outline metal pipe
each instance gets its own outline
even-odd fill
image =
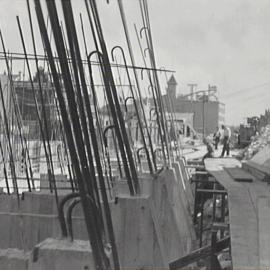
[[[93,214],[90,206],[90,209],[87,200],[85,183],[87,175],[84,170],[82,172],[80,167],[79,160],[76,154],[76,148],[74,140],[72,134],[69,118],[67,113],[66,108],[65,102],[63,97],[59,80],[52,53],[49,39],[47,34],[42,11],[41,6],[39,0],[35,0],[36,12],[40,30],[42,37],[44,45],[46,49],[53,77],[62,117],[66,133],[73,165],[77,176],[79,192],[82,199],[83,210],[85,217],[85,221],[90,243],[92,247],[93,251],[93,255],[95,262],[96,266],[100,269],[103,267],[102,258],[100,254],[100,250],[98,242],[98,237],[94,222],[91,216]],[[57,14],[55,14],[55,5],[52,10],[50,8],[50,17],[52,21],[56,19],[56,23],[58,23],[58,30],[59,28],[59,23],[57,20]],[[55,32],[55,36],[58,41],[57,35]],[[51,24],[54,25],[55,21]],[[84,158],[82,161],[86,160]]]
[[[84,73],[83,67],[81,63],[81,57],[74,20],[73,13],[70,0],[62,0],[63,9],[66,23],[66,25],[69,21],[70,32],[72,33],[73,41],[76,57],[78,60],[77,64],[79,69],[80,79],[82,86],[83,98],[84,96],[86,110],[88,119],[88,123],[90,128],[90,134],[95,157],[96,165],[98,174],[99,182],[101,189],[102,200],[104,205],[104,209],[107,225],[110,243],[112,247],[113,259],[115,268],[119,270],[120,266],[116,245],[111,215],[109,204],[106,191],[105,183],[103,175],[102,166],[100,161],[100,157],[96,135],[95,130],[91,109]]]
[[[57,190],[55,182],[54,169],[52,158],[52,154],[51,149],[49,136],[48,125],[47,119],[48,119],[45,107],[45,104],[41,82],[40,72],[38,64],[37,54],[36,50],[35,39],[33,28],[31,12],[30,7],[29,0],[27,0],[27,4],[31,33],[33,48],[34,52],[37,75],[39,88],[39,92],[41,104],[41,113],[43,117],[44,125],[44,133],[45,139],[47,143],[48,153],[49,158],[52,181],[55,191],[55,196],[57,204],[58,204],[58,197]],[[26,56],[26,61],[28,67],[28,60]],[[22,41],[24,44],[23,40],[23,37],[21,34]],[[24,49],[25,54],[26,53],[26,49]],[[17,17],[18,19],[19,21],[19,17]],[[25,48],[25,44],[23,47]],[[20,32],[22,33],[21,29]],[[31,78],[31,76],[28,77]]]
[[[125,147],[132,175],[132,179],[136,193],[140,192],[139,191],[139,185],[138,178],[135,167],[129,143],[121,110],[115,86],[111,68],[108,64],[109,60],[107,49],[103,35],[102,29],[99,17],[95,0],[90,0],[90,4],[92,9],[93,17],[95,22],[98,38],[99,36],[99,41],[102,53],[102,62],[107,63],[103,67],[102,71],[104,80],[107,87],[105,87],[108,100],[116,128],[116,132],[118,139],[123,135],[124,147]],[[121,144],[119,144],[119,145],[121,149]]]
[[[58,206],[58,198],[54,175],[52,162],[51,159],[51,152],[48,153],[48,151],[47,147],[49,145],[49,141],[48,143],[49,138],[45,136],[45,135],[47,131],[44,132],[43,128],[40,114],[36,95],[31,73],[29,61],[28,61],[26,49],[23,35],[20,23],[19,17],[17,15],[16,17],[22,44],[23,50],[24,51],[27,68],[28,69],[29,79],[31,86],[33,98],[38,121],[40,127],[40,131],[46,159],[47,163],[47,168],[51,190],[51,193],[53,189],[54,189],[56,201]],[[41,88],[40,90],[39,88],[40,92],[42,92]],[[44,99],[42,99],[41,104],[43,100]],[[47,146],[46,143],[47,142],[48,145]]]
[[[8,60],[11,60],[11,58],[14,60],[25,60],[24,54],[17,52],[10,52],[8,56],[7,57]],[[127,65],[128,69],[143,70],[141,69],[153,70],[152,68],[148,67],[148,68],[137,66]],[[39,61],[47,61],[48,59],[46,55],[37,54],[37,57]],[[125,68],[125,66],[120,64],[109,63],[112,68],[117,68],[117,67],[121,68]],[[29,60],[35,60],[35,56],[33,54],[29,53],[27,55]],[[91,64],[94,65],[98,66],[101,64],[97,61],[91,61]],[[5,52],[1,51],[0,52],[0,59],[5,59],[5,57],[1,55],[5,54],[3,53]],[[87,65],[87,59],[83,59],[82,62],[85,65]],[[166,72],[171,73],[175,73],[175,71],[173,70],[166,70]],[[59,58],[56,56],[54,56],[54,61],[59,61]],[[67,57],[68,62],[71,62],[71,58]],[[163,71],[163,69],[157,69],[157,71]]]
[[[33,173],[32,173],[30,157],[28,148],[25,137],[22,136],[22,128],[20,116],[18,107],[18,103],[16,101],[16,97],[14,91],[14,87],[12,77],[12,72],[9,63],[8,59],[8,55],[6,52],[5,46],[2,33],[0,30],[0,35],[3,51],[9,80],[10,84],[10,88],[11,96],[14,107],[15,116],[18,127],[19,135],[21,142],[22,147],[24,147],[25,148],[27,152],[27,156],[29,164],[29,170],[31,178],[32,179],[33,177]],[[32,185],[33,189],[35,189],[35,187],[33,182],[32,180]],[[27,171],[27,164],[25,164],[26,165],[25,167]],[[28,170],[26,173],[26,177],[28,172]]]
[[[10,194],[10,190],[8,180],[7,172],[5,162],[5,158],[2,145],[1,138],[0,140],[0,149],[2,157],[3,163],[3,168],[5,180],[6,183],[7,193]]]
[[[5,106],[4,101],[3,91],[1,81],[0,82],[0,94],[2,106],[4,119],[5,128],[6,132],[6,136],[8,141],[9,155],[11,171],[13,183],[13,187],[15,191],[17,196],[18,203],[19,205],[19,192],[17,183],[15,166],[13,153],[11,144],[10,131],[10,127],[9,127],[7,114]]]
[[[106,78],[105,77],[105,72],[102,67],[102,69],[104,82],[107,86],[105,87],[108,100],[113,118],[114,125],[117,137],[119,142],[119,146],[126,176],[131,196],[132,194],[133,196],[136,190],[134,191],[135,186],[134,185],[133,180],[131,176],[131,171],[130,173],[126,154],[126,147],[124,146],[129,146],[128,144],[127,137],[125,137],[125,144],[124,142],[123,133],[122,135],[123,129],[120,130],[119,123],[112,95],[109,84]],[[103,56],[100,52],[96,51],[92,51],[88,56],[89,60],[93,54],[98,54],[98,57],[102,64],[103,62]],[[121,113],[118,109],[118,117]]]
[[[137,73],[137,71],[134,67],[133,71],[136,84],[137,88],[139,102],[142,112],[142,120],[145,126],[145,128],[144,126],[146,132],[149,144],[150,151],[152,159],[154,169],[156,172],[156,165],[154,161],[154,152],[153,148],[151,135],[148,128],[147,123],[147,121],[145,113],[142,99],[141,90]],[[122,22],[125,34],[127,44],[131,62],[133,67],[134,65],[135,67],[135,60],[133,51],[129,35],[128,27],[126,22],[126,18],[123,5],[122,0],[118,0],[118,4],[120,12]],[[141,70],[143,70],[148,68],[144,68]]]

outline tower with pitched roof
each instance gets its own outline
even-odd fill
[[[167,83],[168,87],[167,90],[168,96],[169,94],[171,98],[174,99],[176,98],[176,91],[177,83],[175,78],[173,74],[168,81]]]

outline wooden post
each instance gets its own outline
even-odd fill
[[[217,235],[217,231],[215,230],[212,231],[211,240],[211,251],[210,266],[210,270],[217,270],[216,267],[216,254],[215,256],[216,250]]]
[[[203,196],[204,197],[202,193],[201,196],[201,210],[200,225],[200,247],[202,247],[202,242],[203,238],[202,240],[203,232],[203,226],[204,210],[204,202],[203,198],[204,200]]]
[[[222,194],[221,197],[221,222],[223,222],[224,224],[225,220],[225,194]],[[221,232],[221,239],[224,238],[224,229],[222,229]]]
[[[197,211],[198,213],[197,209],[198,205],[197,207],[198,201],[198,194],[197,192],[198,184],[199,183],[195,182],[195,189],[194,200],[194,204],[193,219],[193,224],[195,225],[197,222]]]
[[[215,222],[216,208],[216,194],[213,194],[213,211],[212,218],[212,222]],[[213,189],[214,191],[216,189],[216,185],[214,182]]]

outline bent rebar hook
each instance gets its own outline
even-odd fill
[[[141,135],[143,142],[144,148],[145,146],[146,155],[149,167],[150,173],[153,173],[153,169],[152,164],[150,157],[149,152],[147,148],[146,141],[144,135],[144,133],[141,121],[140,119],[139,110],[137,106],[135,96],[132,87],[131,80],[128,69],[127,65],[126,60],[125,54],[123,48],[120,46],[116,46],[112,48],[111,53],[112,59],[114,62],[114,56],[113,54],[116,49],[119,49],[121,52],[128,79],[133,100],[134,100],[134,104],[136,115],[137,115],[138,123]],[[125,105],[126,107],[126,102]],[[127,111],[127,108],[126,109]]]
[[[148,27],[145,26],[141,28],[140,31],[140,37],[142,40],[142,33],[143,31],[147,31],[148,32],[149,31]]]
[[[146,149],[144,148],[146,147],[141,147],[137,150],[137,154],[138,164],[141,165],[140,154],[141,151]]]
[[[127,102],[129,99],[133,99],[134,101],[135,103],[135,101],[134,97],[130,96],[126,98],[125,97],[124,104],[126,112],[128,111],[127,108]]]
[[[59,215],[58,213],[60,225],[62,236],[63,237],[67,237],[68,235],[68,233],[65,218],[64,211],[64,207],[66,203],[70,200],[74,198],[80,197],[80,194],[76,192],[74,193],[70,193],[63,197],[59,204]]]
[[[115,125],[110,125],[106,127],[105,128],[103,132],[103,137],[105,145],[105,147],[108,147],[108,144],[106,134],[109,130],[115,128]]]

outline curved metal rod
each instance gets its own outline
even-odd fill
[[[146,59],[146,52],[148,49],[149,53],[150,54],[151,49],[147,47],[147,48],[144,49],[144,56]]]
[[[140,37],[142,40],[142,33],[145,29],[145,32],[147,30],[148,31],[149,30],[148,27],[145,26],[141,28],[140,31]]]
[[[166,157],[164,147],[163,145],[164,141],[164,134],[161,132],[163,131],[165,132],[163,128],[162,129],[162,125],[160,117],[160,108],[158,107],[158,103],[157,99],[155,95],[156,90],[157,91],[155,86],[151,84],[148,87],[148,92],[150,88],[152,89],[152,93],[155,106],[156,116],[156,122],[158,126],[158,131],[160,138],[162,146],[162,150],[164,158],[165,161],[166,159]],[[156,94],[157,96],[157,93]]]
[[[117,45],[118,46],[114,46],[111,51],[111,55],[113,63],[115,60],[115,58],[113,52],[114,54],[115,49],[119,49],[121,52],[123,56],[124,54],[124,52],[121,46]],[[125,57],[123,57],[124,59],[124,63],[125,61]]]
[[[133,99],[134,101],[135,103],[135,101],[134,97],[130,96],[126,98],[125,97],[124,104],[126,112],[128,111],[127,108],[127,102],[129,99]]]
[[[81,202],[81,198],[76,198],[78,199],[74,199],[70,205],[68,206],[67,213],[67,228],[71,241],[73,241],[74,237],[73,233],[72,218],[72,214],[73,210],[77,204]],[[97,208],[96,205],[93,200],[89,195],[86,195],[87,198],[90,203],[93,207]],[[99,221],[99,223],[100,225],[102,221]],[[101,217],[99,216],[98,216],[99,218]]]
[[[157,114],[156,108],[151,108],[149,112],[150,121],[151,119],[152,121],[152,111],[156,112],[154,113]]]
[[[72,214],[73,210],[77,204],[81,202],[81,198],[76,198],[78,199],[74,199],[70,205],[68,207],[67,211],[67,215],[66,220],[68,233],[70,237],[71,241],[73,241],[74,237],[73,238],[73,233],[72,218]]]
[[[95,50],[96,51],[93,51],[90,53],[89,54],[87,57],[87,60],[91,62],[90,63],[92,62],[90,60],[93,55],[96,54],[99,56],[97,57],[103,58],[103,54],[99,51]],[[91,68],[91,65],[88,66]]]
[[[121,179],[123,177],[120,161],[118,154],[117,142],[116,141],[113,136],[113,138],[115,147],[115,149],[117,160],[120,175]],[[103,140],[106,148],[108,147],[107,138],[106,133],[107,133],[109,129],[111,129],[115,128],[115,125],[110,125],[106,127],[105,128],[103,132]],[[108,155],[108,163],[110,167],[110,160]]]
[[[105,145],[105,147],[108,147],[106,134],[108,131],[109,130],[115,128],[115,125],[110,125],[106,127],[105,128],[103,132],[103,137]]]
[[[90,53],[89,54],[87,57],[89,59],[93,56],[91,55],[98,54],[99,57],[103,57],[103,55],[100,51],[96,50],[95,50]]]
[[[169,102],[169,104],[171,113],[171,126],[173,126],[174,130],[174,134],[175,138],[177,138],[175,128],[175,111],[172,100],[169,94],[168,93],[168,89],[166,90],[167,94],[167,107]],[[162,72],[163,70],[167,83],[169,82],[165,67],[160,67],[160,71]],[[178,146],[178,142],[177,144],[175,140],[174,139],[174,144],[176,148],[177,154],[175,154],[181,156],[181,153]],[[173,156],[173,151],[171,151],[172,153]]]
[[[116,130],[119,136],[119,142],[121,142],[121,144],[119,144],[122,155],[122,159],[124,164],[124,168],[126,173],[127,180],[131,194],[134,194],[134,188],[136,193],[139,192],[139,186],[137,174],[135,166],[131,149],[125,126],[124,119],[122,118],[121,109],[118,102],[116,95],[116,93],[114,93],[114,99],[117,111],[119,115],[119,127],[118,129],[118,124],[116,120],[116,114],[115,117],[115,123],[117,128]],[[131,87],[131,83],[129,75],[125,57],[123,49],[119,46],[116,46],[112,48],[111,53],[113,61],[114,61],[113,51],[117,48],[121,51],[123,57],[128,78]],[[119,134],[122,133],[122,136]],[[132,91],[132,87],[131,89],[131,93]]]
[[[149,168],[151,174],[153,171],[152,163],[150,159],[149,153],[147,148],[146,141],[144,135],[142,124],[140,119],[139,110],[137,106],[137,105],[134,93],[132,87],[131,80],[128,69],[127,65],[126,60],[125,54],[123,48],[120,46],[116,46],[112,48],[111,53],[113,61],[114,61],[114,56],[113,54],[116,49],[119,49],[121,52],[125,67],[127,75],[131,93],[134,100],[134,106],[138,121],[140,131],[142,140],[143,140],[143,144],[146,149],[146,152]]]
[[[156,156],[157,152],[159,152],[163,150],[159,148],[156,148],[154,151],[154,155],[155,161],[156,163]]]
[[[146,149],[145,148],[144,146],[142,147],[137,150],[137,154],[138,164],[141,165],[140,154],[141,151]]]
[[[64,210],[64,205],[71,199],[78,197],[80,197],[80,194],[77,192],[73,193],[70,193],[63,197],[61,201],[59,203],[59,215],[58,213],[59,218],[60,226],[62,234],[62,237],[67,237],[68,235],[68,233],[65,219]]]

